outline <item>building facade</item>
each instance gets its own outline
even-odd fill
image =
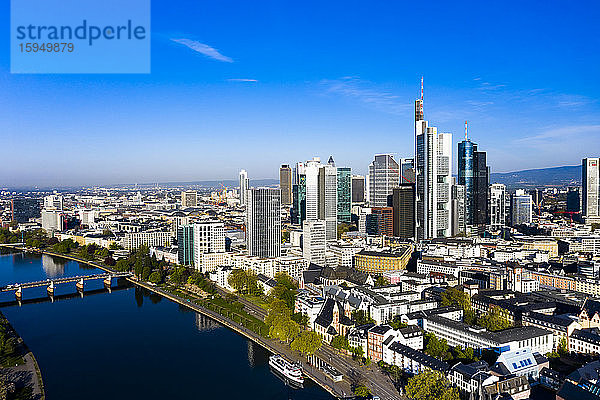
[[[279,189],[265,188],[254,188],[247,191],[248,197],[247,201],[246,220],[247,249],[250,256],[256,256],[266,258],[272,258],[281,256],[281,215],[280,211],[281,203],[281,193]]]

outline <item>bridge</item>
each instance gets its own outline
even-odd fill
[[[14,291],[17,301],[21,301],[23,289],[46,286],[48,295],[52,298],[54,295],[55,286],[61,284],[76,282],[76,288],[82,295],[86,281],[95,280],[103,280],[106,287],[110,292],[113,278],[124,278],[131,277],[133,273],[127,272],[120,272],[116,273],[105,273],[70,277],[66,277],[51,279],[22,283],[15,283],[0,287],[0,292],[7,292]]]

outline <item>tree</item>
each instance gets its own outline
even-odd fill
[[[290,319],[279,319],[269,328],[269,335],[271,338],[278,339],[287,343],[295,338],[300,333],[300,328],[298,324]]]
[[[353,354],[353,356],[360,359],[361,358],[364,356],[364,351],[362,347],[360,346],[356,346],[358,347],[349,347],[349,351]]]
[[[228,283],[238,292],[244,294],[248,294],[257,293],[259,289],[257,284],[258,280],[256,274],[252,271],[248,271],[241,269],[234,269],[231,273],[228,278]]]
[[[108,266],[115,266],[116,262],[115,261],[111,256],[106,256],[104,260],[104,264]]]
[[[131,267],[126,259],[121,259],[117,261],[116,260],[115,269],[116,270],[122,272],[128,271],[132,268]]]
[[[490,331],[497,331],[507,329],[513,325],[502,315],[500,307],[494,306],[487,313],[478,318],[477,323],[480,326],[485,328]]]
[[[148,278],[149,282],[156,284],[160,283],[162,281],[162,277],[159,271],[155,271],[151,273]]]
[[[279,299],[273,299],[268,305],[267,309],[268,313],[264,320],[265,324],[269,327],[273,326],[277,321],[282,320],[286,320],[291,319],[291,312],[284,301]]]
[[[449,348],[446,339],[439,340],[433,333],[426,333],[425,339],[427,343],[426,345],[425,352],[431,356],[443,360],[449,358]]]
[[[351,318],[357,326],[365,325],[370,323],[374,323],[375,321],[370,317],[366,311],[362,310],[356,310],[351,313]]]
[[[354,390],[354,395],[359,398],[364,398],[364,399],[368,398],[371,394],[371,392],[369,388],[363,385],[358,385]]]
[[[302,331],[293,341],[291,344],[291,350],[298,351],[304,354],[313,354],[321,347],[322,340],[319,334],[313,331]]]
[[[297,313],[292,314],[291,319],[299,324],[301,327],[306,328],[308,327],[309,318],[307,314],[301,312],[297,312]]]
[[[334,348],[338,350],[345,350],[349,349],[349,344],[348,339],[344,336],[340,335],[336,335],[338,336],[333,337],[330,344]]]
[[[419,400],[459,400],[459,394],[457,389],[451,386],[447,379],[443,375],[440,371],[425,370],[414,377],[409,378],[405,390],[407,396],[412,399]]]
[[[408,326],[407,324],[402,322],[400,316],[396,316],[388,323],[393,329],[398,330],[404,328]]]
[[[282,231],[282,243],[285,243],[289,241],[290,236],[290,232],[288,231]]]
[[[565,337],[563,335],[559,341],[557,348],[557,353],[561,356],[568,354],[567,341]]]
[[[390,283],[388,279],[382,276],[378,276],[375,281],[374,285],[376,286],[374,287],[380,287],[389,285]]]

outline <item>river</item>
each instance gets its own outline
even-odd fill
[[[87,295],[67,297],[68,294],[76,294],[75,283],[60,285],[55,290],[56,301],[28,302],[32,298],[45,298],[45,288],[23,289],[23,306],[15,305],[13,293],[0,293],[1,310],[35,355],[41,370],[48,400],[141,399],[147,400],[184,399],[291,399],[332,400],[331,396],[311,381],[307,381],[303,390],[291,390],[269,371],[267,351],[217,323],[150,292],[125,284],[111,293],[103,290],[102,280],[86,283]],[[101,273],[101,271],[79,263],[46,255],[0,252],[0,285],[66,276]]]

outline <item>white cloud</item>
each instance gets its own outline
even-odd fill
[[[326,93],[339,95],[357,100],[367,105],[374,107],[381,111],[393,114],[404,114],[411,106],[411,105],[399,100],[399,96],[395,95],[388,91],[376,87],[371,83],[352,76],[347,76],[336,80],[323,80],[320,82],[326,89]]]
[[[258,80],[257,79],[241,78],[229,78],[231,79],[227,79],[227,81],[232,82],[258,82]]]
[[[183,38],[181,39],[171,39],[173,42],[184,45],[194,51],[216,60],[231,63],[235,61],[233,59],[222,54],[216,49],[206,44],[193,40]]]

